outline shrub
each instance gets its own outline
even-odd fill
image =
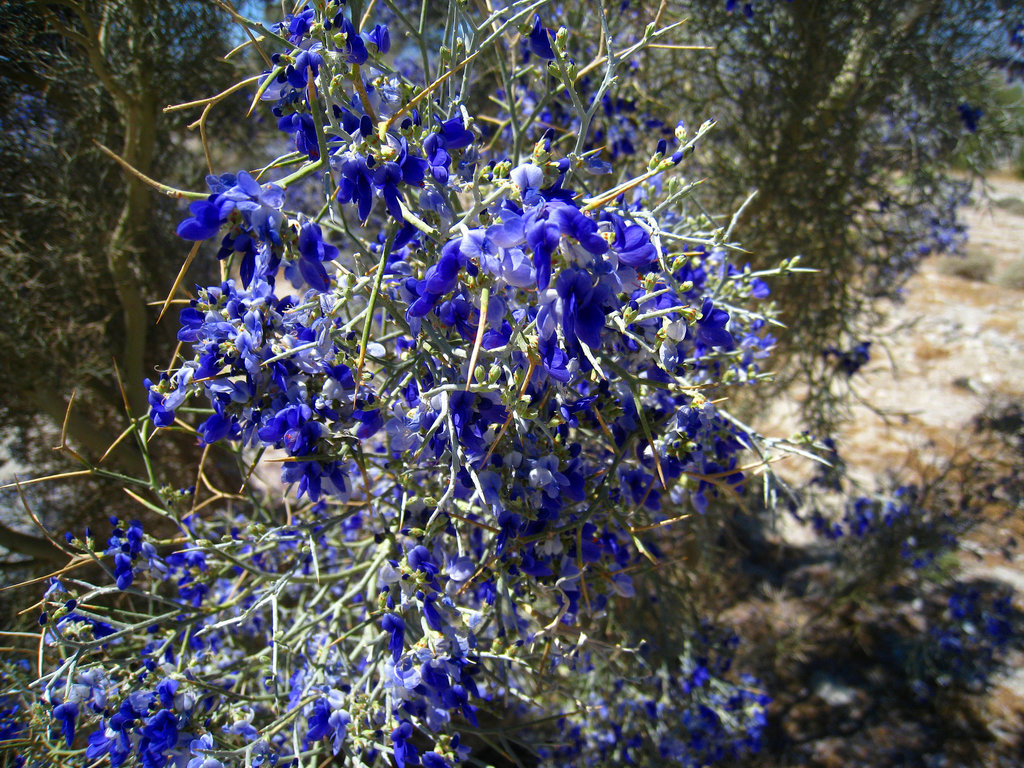
[[[997,278],[997,282],[1000,286],[1017,290],[1024,290],[1024,259],[1016,259],[1004,268],[999,274]]]
[[[989,253],[971,248],[966,255],[960,256],[943,257],[937,263],[939,271],[946,274],[978,282],[989,282],[995,267],[995,256]]]

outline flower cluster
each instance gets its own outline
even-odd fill
[[[765,708],[771,699],[759,690],[757,681],[745,675],[737,684],[726,680],[738,638],[733,634],[703,625],[687,642],[688,655],[643,674],[626,674],[608,692],[594,693],[584,702],[584,710],[560,719],[554,746],[541,749],[541,766],[669,765],[693,768],[741,758],[759,751],[767,720]]]
[[[1020,617],[1006,594],[984,599],[977,588],[958,587],[948,598],[945,615],[930,628],[930,635],[935,644],[935,658],[930,661],[941,670],[935,681],[939,685],[948,686],[956,677],[969,684],[986,683],[996,656],[1006,649],[1009,643],[1016,635]]]
[[[523,153],[488,142],[465,104],[439,98],[460,67],[429,85],[417,84],[389,54],[392,34],[384,23],[365,33],[343,3],[299,10],[267,37],[281,45],[258,87],[296,148],[261,172],[208,176],[209,195],[193,202],[177,233],[191,242],[212,241],[230,279],[200,288],[180,315],[180,355],[169,369],[147,383],[150,428],[188,431],[210,457],[232,457],[240,467],[241,487],[201,502],[203,473],[188,518],[163,495],[153,508],[177,524],[176,536],[161,540],[136,523],[115,526],[106,549],[88,536],[69,545],[111,567],[111,586],[51,585],[42,622],[54,646],[69,652],[44,681],[52,728],[69,748],[86,740],[85,759],[132,765],[207,768],[346,754],[353,762],[450,767],[467,760],[510,697],[532,702],[514,715],[572,711],[581,694],[565,688],[537,694],[540,670],[598,680],[599,659],[586,638],[608,634],[600,648],[620,642],[605,618],[630,611],[637,575],[657,571],[687,516],[715,514],[715,501],[743,492],[747,472],[740,455],[758,439],[715,402],[726,386],[755,382],[774,341],[756,304],[769,295],[764,275],[733,264],[721,230],[655,203],[668,177],[712,126],[653,139],[647,171],[603,190],[589,188],[594,161],[548,134]],[[646,732],[664,760],[686,765],[732,758],[757,747],[767,698],[702,649],[635,680],[635,695],[619,706],[615,691],[586,686],[603,719],[566,717],[560,726],[589,756],[620,717]],[[532,56],[565,65],[564,33],[552,32],[521,2],[495,17],[509,35],[521,24]],[[322,210],[292,211],[289,202],[304,195]],[[136,628],[142,600],[150,618]],[[263,180],[297,164],[289,176]]]
[[[944,508],[941,500],[925,498],[920,489],[912,485],[902,485],[887,493],[858,496],[846,499],[840,519],[834,519],[816,506],[810,516],[810,522],[818,534],[859,553],[865,562],[878,560],[887,570],[902,562],[915,570],[927,569],[938,561],[941,555],[956,549],[959,530],[969,524],[966,519],[959,519]]]

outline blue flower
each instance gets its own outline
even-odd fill
[[[91,618],[77,613],[70,613],[60,620],[57,626],[61,629],[64,625],[76,622],[80,622],[89,626],[95,639],[101,639],[110,635],[114,634],[115,630],[109,623],[96,619]]]
[[[324,242],[320,226],[313,222],[306,222],[301,226],[298,241],[300,253],[299,267],[304,279],[313,288],[324,293],[329,287],[329,278],[323,265],[323,261],[330,261],[336,258],[338,254],[337,248]]]
[[[552,258],[554,251],[560,243],[561,231],[556,221],[549,220],[553,210],[545,205],[528,211],[524,218],[524,228],[527,244],[533,252],[533,261],[536,272],[538,290],[545,291],[550,283],[552,269]]]
[[[369,54],[364,42],[352,23],[345,15],[344,10],[340,10],[334,19],[334,26],[340,30],[335,37],[336,43],[339,34],[343,38],[343,42],[339,43],[346,62],[352,64],[361,65],[368,60]]]
[[[385,160],[379,164],[373,174],[373,185],[380,189],[388,210],[397,221],[404,222],[400,203],[405,201],[398,187],[399,182],[418,186],[423,184],[426,172],[429,168],[427,161],[422,158],[409,153],[407,140],[404,138],[397,140],[388,135],[388,145],[397,155],[394,160]]]
[[[295,59],[293,64],[288,65],[285,72],[289,83],[295,88],[302,89],[307,86],[309,68],[312,69],[314,77],[318,75],[320,66],[323,62],[323,57],[319,52],[323,46],[319,43],[314,43],[309,49],[301,50]]]
[[[281,444],[293,456],[305,456],[313,453],[322,430],[321,424],[312,420],[313,413],[309,406],[303,404],[287,406],[267,420],[265,424],[258,432],[260,439],[268,444],[274,445]]]
[[[556,338],[552,336],[539,338],[538,349],[546,374],[560,383],[567,383],[571,378],[574,371],[571,367],[572,361],[565,351],[558,346]]]
[[[597,222],[588,217],[573,205],[553,202],[548,204],[555,212],[561,233],[575,238],[586,251],[594,256],[605,254],[609,249],[608,242],[599,234]]]
[[[978,129],[980,119],[984,116],[984,111],[979,107],[974,107],[966,102],[958,104],[957,110],[966,129],[972,133],[976,133]]]
[[[369,166],[365,157],[356,153],[347,153],[340,156],[336,155],[331,159],[332,167],[336,168],[341,174],[337,194],[338,201],[342,203],[354,202],[357,206],[358,218],[363,222],[369,217],[374,201],[373,193],[372,176]]]
[[[448,150],[456,150],[465,148],[474,142],[474,134],[466,127],[461,114],[440,123],[438,131],[441,139],[442,139],[444,148]]]
[[[438,133],[431,133],[423,140],[423,148],[429,168],[431,174],[439,184],[448,184],[451,158],[447,151],[443,140]]]
[[[205,734],[199,738],[191,741],[189,747],[189,752],[194,758],[187,763],[186,768],[224,768],[224,764],[215,758],[204,754],[205,751],[209,751],[215,748],[212,738],[209,734]]]
[[[394,759],[398,768],[405,768],[406,764],[416,764],[418,757],[418,750],[410,743],[413,735],[413,726],[407,721],[403,721],[398,727],[393,730],[391,737],[393,748]]]
[[[292,113],[279,118],[277,125],[278,129],[293,136],[296,150],[314,160],[319,158],[319,144],[313,117],[308,113]]]
[[[350,717],[346,712],[339,710],[335,710],[331,715],[328,721],[332,743],[332,751],[336,756],[340,751],[347,734],[347,727],[350,722]]]
[[[311,7],[296,14],[289,14],[284,21],[277,24],[276,26],[279,31],[288,30],[289,38],[289,43],[298,44],[309,31],[315,19],[315,12]]]
[[[423,149],[432,176],[441,184],[448,184],[451,158],[449,150],[463,149],[474,141],[474,134],[466,128],[461,116],[457,116],[441,123],[438,130],[427,135],[423,142]]]
[[[281,210],[284,200],[284,190],[273,184],[261,185],[243,170],[238,175],[208,176],[207,182],[214,194],[204,201],[198,201],[189,206],[192,216],[182,221],[177,230],[180,237],[198,241],[214,236],[225,222],[231,221],[232,229],[225,237],[219,256],[223,259],[234,250],[244,253],[241,268],[244,283],[248,285],[256,271],[256,258],[262,254],[263,263],[259,272],[261,276],[271,274],[276,268],[275,255],[267,252],[268,245],[281,245],[279,229],[284,220]],[[262,242],[262,252],[256,247],[256,241]]]
[[[422,545],[417,545],[410,550],[407,555],[407,559],[410,567],[416,569],[429,576],[435,576],[439,571],[438,566],[434,563],[429,551]],[[476,395],[469,393],[459,392],[455,395],[467,395],[471,398],[475,398]]]
[[[383,630],[389,633],[390,637],[388,647],[392,654],[393,660],[397,662],[401,656],[404,649],[404,637],[405,623],[401,616],[391,613],[386,613],[381,620],[381,626]]]
[[[531,52],[542,59],[549,60],[553,60],[555,55],[551,46],[550,37],[550,32],[542,24],[539,14],[535,14],[532,28],[528,35],[528,45]]]
[[[71,748],[75,733],[75,723],[78,713],[78,705],[73,702],[59,704],[53,710],[52,715],[55,720],[61,723],[61,731],[64,736],[67,746]]]
[[[215,412],[196,428],[200,444],[205,446],[215,443],[229,436],[236,425],[232,419],[224,414],[218,406],[215,402]]]
[[[421,763],[424,768],[451,768],[450,764],[440,755],[433,751],[426,751],[421,758]]]
[[[628,224],[617,214],[610,212],[602,215],[602,220],[611,222],[615,238],[612,244],[612,249],[616,254],[620,263],[636,269],[644,268],[654,263],[657,258],[657,252],[648,232],[637,224]]]
[[[730,319],[729,315],[726,311],[715,308],[711,298],[705,298],[702,305],[702,316],[696,326],[696,338],[697,342],[707,348],[720,347],[731,350],[735,344],[732,336],[726,327]]]
[[[357,438],[361,440],[367,440],[384,427],[384,421],[380,409],[371,409],[367,410],[357,409],[352,412],[352,418],[359,423],[355,433]]]
[[[580,342],[584,343],[591,349],[597,349],[601,344],[601,333],[605,324],[605,306],[611,298],[609,290],[602,284],[594,285],[591,275],[583,269],[574,268],[561,272],[556,281],[556,290],[562,303],[562,322],[563,334],[567,344],[572,348]]]
[[[142,739],[139,745],[139,751],[143,758],[143,763],[146,767],[153,766],[163,766],[167,762],[164,753],[176,746],[179,737],[178,728],[178,719],[171,710],[161,709],[151,717],[145,720],[142,730]]]
[[[251,724],[255,713],[251,709],[247,711],[242,719],[236,721],[229,726],[224,726],[224,731],[227,733],[240,736],[247,743],[255,742],[259,737],[259,733],[256,728]]]
[[[88,761],[95,760],[109,755],[111,765],[117,768],[126,762],[131,752],[132,746],[126,733],[120,732],[112,727],[107,727],[101,722],[100,728],[90,734],[88,746],[85,755]]]
[[[212,237],[218,233],[226,218],[225,206],[218,203],[218,196],[214,195],[206,200],[199,200],[190,204],[189,209],[191,216],[180,223],[177,228],[176,232],[178,236],[188,240],[198,241],[205,240]]]
[[[443,302],[438,309],[438,316],[442,323],[449,326],[453,326],[463,338],[468,340],[475,338],[479,319],[477,309],[463,296],[456,296],[451,299]]]
[[[449,241],[443,246],[437,263],[427,269],[424,279],[417,286],[418,298],[413,302],[408,311],[411,317],[422,317],[432,310],[443,296],[455,288],[464,259],[460,249],[464,238],[459,237]]]
[[[543,202],[543,197],[539,194],[540,186],[543,182],[543,169],[533,163],[524,163],[511,170],[510,177],[518,190],[525,206]]]
[[[377,24],[366,36],[367,40],[375,45],[381,54],[385,54],[389,52],[391,45],[390,33],[387,26],[383,24]]]
[[[347,734],[347,727],[350,721],[349,715],[341,709],[333,708],[328,698],[320,698],[313,703],[312,710],[307,719],[308,729],[306,738],[310,742],[315,742],[328,737],[332,740],[332,750],[335,755],[339,753]]]
[[[114,563],[114,570],[117,587],[122,590],[126,589],[132,584],[134,577],[132,566],[132,561],[129,555],[119,552],[115,554]]]

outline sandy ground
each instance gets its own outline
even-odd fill
[[[989,178],[985,198],[980,195],[964,217],[969,227],[966,258],[932,258],[906,287],[906,301],[891,313],[882,349],[873,346],[872,360],[854,380],[854,392],[862,402],[853,408],[852,418],[840,434],[840,451],[854,476],[867,484],[890,471],[918,472],[922,467],[937,467],[956,455],[978,458],[972,425],[975,418],[994,403],[1024,405],[1024,181],[1004,174]],[[1019,509],[1016,517],[1002,522],[970,544],[979,557],[963,557],[964,577],[989,579],[1016,589],[1016,607],[1024,609],[1024,552],[1021,547],[1009,559],[999,552],[999,542],[1024,533],[1024,523]],[[1002,704],[994,732],[1020,730],[1024,708],[1024,653],[1013,650],[992,694]]]
[[[1024,291],[1004,284],[1016,268],[1024,279],[1024,181],[999,175],[989,180],[988,202],[981,200],[965,214],[969,237],[966,260],[939,258],[930,260],[906,287],[906,302],[893,312],[883,350],[877,350],[855,385],[855,392],[865,403],[892,414],[885,419],[866,405],[855,406],[853,419],[843,433],[844,455],[853,467],[878,473],[916,456],[923,459],[929,454],[947,456],[958,450],[970,450],[968,427],[977,413],[992,399],[1024,401]],[[981,280],[956,274],[973,269],[990,273]]]
[[[854,403],[850,419],[838,436],[839,450],[854,477],[870,487],[873,478],[906,465],[919,466],[971,449],[969,426],[991,400],[1024,402],[1024,180],[1000,175],[987,180],[987,200],[977,193],[975,205],[963,212],[969,235],[965,257],[932,257],[904,288],[905,302],[882,308],[889,320],[871,349],[872,359],[850,382]],[[766,434],[783,435],[799,429],[798,404],[792,400],[781,400],[760,426]],[[779,469],[793,480],[806,479],[808,468],[787,463]],[[1016,268],[1018,289],[1005,284]]]

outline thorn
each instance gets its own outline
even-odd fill
[[[131,411],[131,408],[122,376],[115,358],[112,361],[115,375],[126,413],[130,420],[134,421],[134,417]]]
[[[102,152],[115,161],[131,175],[155,189],[172,198],[197,200],[206,199],[209,195],[205,193],[199,193],[182,190],[163,184],[147,176],[100,142],[93,140],[93,142]]]
[[[181,284],[188,269],[196,256],[203,241],[196,241],[192,247],[185,261],[179,271],[159,313],[156,323],[159,324],[170,305],[174,296]]]
[[[66,410],[61,429],[60,440],[60,444],[54,448],[56,450],[63,450],[67,449],[67,434],[68,424],[72,407],[77,393],[77,388],[72,390]]]
[[[465,391],[469,391],[474,378],[474,373],[479,354],[482,344],[482,340],[486,327],[486,323],[489,301],[489,288],[483,287],[481,295],[481,303],[479,314],[478,326],[473,348],[470,358]]]
[[[15,477],[15,483],[19,497],[26,512],[41,532],[47,541],[70,558],[74,558],[74,553],[67,549],[64,544],[52,536],[33,511],[28,503],[21,485]]]

